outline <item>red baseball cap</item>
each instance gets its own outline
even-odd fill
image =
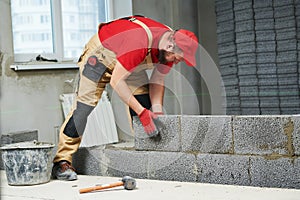
[[[181,29],[180,29],[176,31],[174,35],[174,39],[177,46],[183,51],[183,55],[185,62],[188,66],[196,66],[196,59],[195,57],[198,46],[198,40],[196,36],[193,32],[187,30]]]

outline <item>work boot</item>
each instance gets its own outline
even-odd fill
[[[55,179],[64,180],[68,181],[77,180],[77,173],[76,173],[74,168],[71,166],[69,162],[65,161],[60,161],[56,163],[54,163],[52,170],[52,178]]]

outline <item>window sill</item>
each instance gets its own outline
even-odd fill
[[[11,65],[9,67],[15,71],[35,70],[41,70],[58,69],[78,69],[78,67],[76,63],[69,63],[60,62],[56,63],[50,62],[32,62],[28,63],[15,63]]]

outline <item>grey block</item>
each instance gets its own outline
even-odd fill
[[[291,40],[295,39],[296,35],[296,28],[294,27],[290,27],[292,28],[278,29],[276,31],[276,39],[277,41],[286,40]]]
[[[217,24],[219,24],[225,22],[233,21],[234,17],[234,15],[233,10],[229,9],[231,10],[227,10],[224,12],[220,12],[216,13],[216,20]]]
[[[226,86],[235,86],[239,84],[239,80],[237,76],[235,75],[226,75],[228,76],[223,76],[222,78],[224,85],[224,86],[228,87]]]
[[[295,12],[294,14],[294,6],[291,4],[287,5],[286,3],[284,6],[276,7],[274,7],[274,17],[277,18],[287,17],[294,16]]]
[[[283,0],[285,1],[279,0],[274,0],[273,2],[273,6],[276,7],[278,7],[288,5],[293,5],[294,4],[293,0]]]
[[[240,64],[238,67],[238,75],[255,75],[257,73],[257,69],[255,64],[245,64],[247,65]]]
[[[275,35],[276,37],[275,30],[258,30],[254,33],[256,33],[256,41],[275,41]]]
[[[285,29],[295,27],[295,18],[293,15],[292,17],[276,18],[275,19],[275,29]]]
[[[229,58],[236,57],[236,52],[232,52],[224,54],[219,54],[219,59],[221,59],[225,58],[225,59]]]
[[[79,148],[77,152],[73,155],[73,159],[72,164],[78,174],[91,175],[97,176],[102,175],[100,167],[101,163],[101,157],[103,149],[104,148],[99,147],[89,148],[84,147],[86,148]]]
[[[275,52],[276,50],[276,42],[274,41],[257,41],[256,46],[256,52],[262,53],[265,52]]]
[[[300,99],[299,95],[297,96],[286,97],[282,97],[278,98],[280,99],[280,107],[282,108],[286,107],[285,108],[291,107],[289,108],[300,108]]]
[[[192,154],[183,153],[179,152],[178,153],[172,152],[150,152],[149,155],[148,168],[149,178],[151,179],[162,180],[177,181],[192,182],[196,182],[197,172],[195,169],[196,156]]]
[[[294,128],[292,138],[293,144],[295,155],[299,156],[300,154],[300,116],[298,115],[296,116],[292,116],[293,121],[294,125]]]
[[[250,1],[243,1],[237,2],[239,1],[234,1],[234,11],[247,10],[252,9],[252,2]]]
[[[241,97],[240,99],[240,103],[242,108],[258,108],[259,106],[259,98],[257,97],[246,97],[248,98]]]
[[[238,85],[234,86],[226,86],[225,89],[226,94],[227,98],[228,96],[230,97],[234,97],[239,96],[239,90]]]
[[[4,144],[9,144],[28,141],[38,140],[38,131],[36,130],[25,130],[23,131],[18,131],[5,134],[2,134],[1,137],[1,146],[6,145]]]
[[[226,105],[224,106],[232,108],[236,107],[240,107],[240,98],[235,96],[226,96]]]
[[[232,57],[227,57],[219,59],[219,64],[222,65],[226,65],[235,64],[237,61],[237,57],[235,56],[230,56]]]
[[[278,63],[277,66],[277,73],[280,74],[296,74],[298,73],[298,69],[297,62],[290,62],[288,63]]]
[[[147,178],[148,176],[148,164],[149,152],[143,151],[132,151],[115,149],[105,149],[101,155],[100,156],[101,160],[100,163],[100,167],[102,176],[114,176],[116,177],[131,176],[135,178]]]
[[[258,96],[258,86],[241,86],[240,89],[240,96],[243,97],[253,97]]]
[[[188,152],[195,151],[205,153],[228,153],[232,152],[232,145],[231,122],[231,116],[182,116],[182,151]]]
[[[278,85],[279,91],[278,95],[281,96],[298,96],[299,94],[299,86],[297,85],[280,85],[279,86]]]
[[[251,20],[243,21],[239,21],[235,22],[235,32],[241,32],[254,30],[254,21],[252,18]]]
[[[250,42],[242,43],[237,43],[236,50],[236,51],[238,54],[249,53],[254,53],[256,50],[256,46],[254,41]]]
[[[169,116],[165,115],[166,116],[160,116],[159,119],[165,126],[166,127],[164,132],[160,134],[161,138],[159,140],[155,139],[149,138],[144,131],[144,129],[138,118],[139,117],[135,117],[133,121],[133,125],[135,133],[135,149],[140,150],[144,150],[165,151],[180,151],[181,146],[180,141],[180,116],[172,115],[174,116],[170,115]]]
[[[258,76],[268,74],[266,75],[271,74],[276,74],[277,72],[277,67],[276,63],[269,63],[265,64],[261,63],[263,64],[257,64],[257,74]]]
[[[277,86],[278,82],[277,75],[275,74],[267,74],[263,75],[258,75],[258,82],[259,86]]]
[[[278,96],[279,92],[278,86],[259,86],[259,96],[262,97],[271,97]]]
[[[300,159],[283,158],[273,159],[272,157],[268,158],[258,157],[251,157],[250,163],[251,185],[254,186],[266,187],[287,188],[295,188],[300,189]]]
[[[258,8],[254,9],[254,17],[256,20],[263,19],[273,19],[273,14],[274,16],[273,9],[272,7],[265,7],[263,8]]]
[[[253,5],[254,3],[253,7],[256,8],[257,8],[272,7],[273,5],[273,1],[271,0],[254,0],[253,3],[254,1]]]
[[[275,51],[273,52],[261,53],[257,53],[257,58],[256,62],[260,64],[271,63],[275,63],[276,61],[276,53]]]
[[[279,106],[280,102],[278,97],[260,97],[260,107],[263,108],[279,108]],[[278,110],[280,109],[276,110],[276,111],[280,111]],[[280,112],[276,113],[279,114],[279,113]]]
[[[254,53],[249,53],[247,54],[238,54],[237,57],[238,60],[237,61],[238,65],[245,65],[252,64],[256,64],[256,54]]]
[[[297,49],[297,40],[295,39],[292,39],[288,40],[278,40],[277,43],[277,51],[296,51]]]
[[[232,75],[236,75],[238,70],[236,66],[234,66],[230,65],[225,67],[221,66],[220,67],[220,71],[222,76]]]
[[[254,41],[255,37],[255,32],[253,31],[247,31],[243,32],[237,32],[236,35],[236,43],[238,43],[249,42]]]
[[[244,21],[253,19],[253,10],[251,9],[248,9],[244,10],[239,10],[234,12],[234,17],[236,18],[234,18],[236,22],[239,21]]]
[[[285,51],[281,52],[277,52],[276,62],[279,63],[286,62],[290,62],[297,61],[297,51]]]
[[[248,108],[243,108],[242,106],[241,111],[241,115],[260,115],[260,108],[259,107],[255,108],[254,107]]]
[[[218,46],[220,47],[221,46],[234,46],[235,35],[233,31],[228,31],[230,32],[222,32],[217,34],[218,38],[217,36],[218,45],[219,44]],[[220,45],[220,44],[224,44],[225,45]]]
[[[197,156],[197,165],[199,173],[198,182],[205,183],[223,184],[246,185],[250,185],[250,177],[248,173],[249,167],[249,158],[245,156],[227,155],[201,154]]]
[[[239,86],[257,86],[258,84],[258,79],[256,75],[247,75],[245,76],[239,76]]]
[[[240,115],[241,114],[241,110],[238,106],[238,108],[227,108],[226,113],[228,115]]]
[[[279,107],[275,108],[277,107],[273,108],[270,108],[266,107],[268,108],[262,107],[260,107],[261,116],[262,115],[278,115],[280,114],[280,110]]]
[[[239,116],[233,117],[234,144],[235,153],[240,154],[264,155],[273,154],[287,155],[291,155],[294,153],[290,151],[289,140],[290,130],[292,130],[287,128],[291,126],[291,117],[282,116],[278,115],[279,116]]]
[[[290,85],[298,85],[298,74],[278,74],[278,84],[279,86]]]
[[[267,30],[273,30],[275,26],[275,24],[274,19],[259,19],[261,20],[256,20],[255,23],[255,29],[256,31]]]
[[[280,108],[282,116],[283,115],[296,115],[300,113],[300,109],[298,108],[285,107],[281,107],[283,108]]]
[[[215,5],[215,9],[217,13],[222,12],[229,10],[233,10],[233,2],[230,0],[225,0],[221,1],[217,1]]]
[[[224,32],[230,31],[234,31],[234,22],[232,21],[228,21],[230,22],[223,22],[219,24],[217,24],[217,32],[218,34]]]

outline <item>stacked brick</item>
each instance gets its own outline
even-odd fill
[[[233,4],[232,0],[217,0],[216,3],[217,22],[218,46],[218,52],[220,60],[220,68],[226,93],[226,100],[227,102],[225,106],[229,114],[240,114],[240,103],[238,81],[237,54],[237,50],[235,44],[235,34],[234,30],[235,28],[234,19]]]
[[[227,99],[227,114],[236,114],[237,109],[242,114],[295,114],[300,112],[299,79],[299,58],[300,46],[299,42],[300,32],[300,0],[289,0],[285,1],[279,0],[228,0],[224,1],[220,0],[216,0],[216,8],[220,69],[224,83]],[[231,61],[235,61],[234,70],[228,70],[232,68],[232,63],[224,62],[227,58],[222,50],[225,46],[233,51],[231,56],[237,55],[235,58],[231,57]],[[228,25],[233,23],[234,30],[229,29],[234,35],[224,39],[226,33],[228,37],[229,30],[225,30]],[[224,10],[228,13],[233,13],[233,20],[230,16],[224,24]],[[230,41],[226,45],[221,41]],[[235,101],[240,103],[233,104],[233,96]],[[232,72],[229,77],[228,71]],[[229,85],[234,83],[234,87]]]

